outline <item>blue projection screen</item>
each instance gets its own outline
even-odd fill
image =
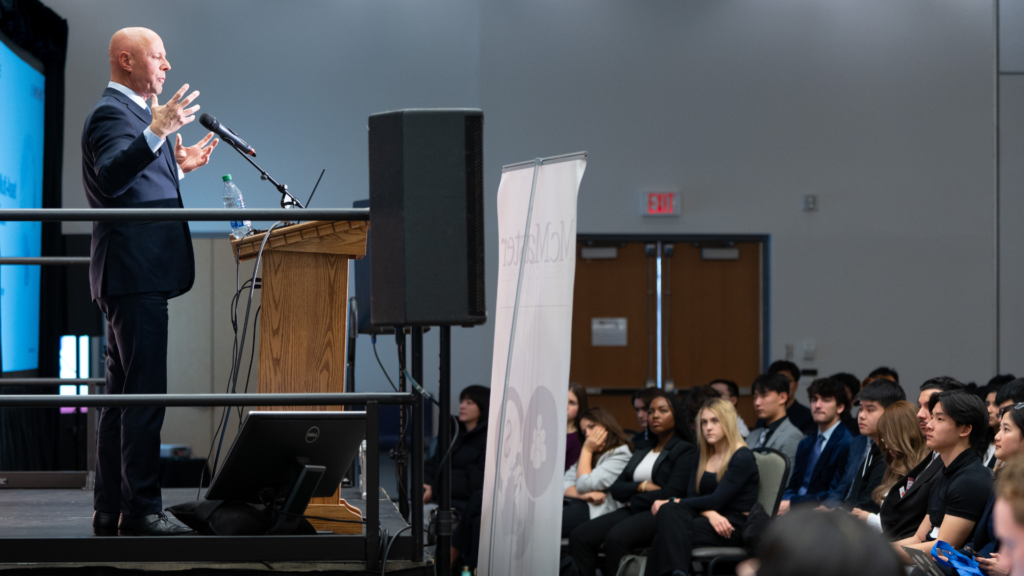
[[[42,208],[44,108],[45,77],[40,63],[0,34],[0,149],[0,208]],[[0,367],[4,373],[38,369],[40,282],[39,266],[6,266],[0,266]],[[0,222],[0,257],[41,256],[41,224],[37,222]]]

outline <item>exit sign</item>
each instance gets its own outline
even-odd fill
[[[679,192],[673,191],[665,191],[653,192],[647,191],[641,193],[641,214],[644,216],[656,216],[660,217],[669,216],[678,216],[680,213],[679,200]]]

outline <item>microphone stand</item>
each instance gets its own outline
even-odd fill
[[[305,208],[300,201],[289,192],[286,184],[280,184],[264,170],[247,154],[241,150],[232,143],[228,142],[231,146],[234,149],[241,155],[254,167],[261,173],[261,179],[272,183],[282,195],[280,203],[281,208],[285,209],[298,208]]]

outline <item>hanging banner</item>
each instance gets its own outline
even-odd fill
[[[488,434],[479,555],[479,574],[499,576],[551,574],[558,570],[566,435],[567,396],[571,349],[571,328],[576,249],[577,194],[586,165],[585,152],[505,167],[498,192],[499,266]]]

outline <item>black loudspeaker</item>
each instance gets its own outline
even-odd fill
[[[471,109],[417,109],[376,114],[369,117],[369,175],[371,226],[373,240],[371,313],[373,325],[409,326],[474,325],[486,322],[486,301],[484,285],[483,166],[483,111]]]
[[[352,260],[352,266],[355,279],[355,291],[356,313],[355,324],[358,333],[375,335],[380,334],[394,334],[394,326],[376,326],[371,323],[371,305],[372,283],[371,273],[372,251],[373,244],[370,239],[371,235],[368,230],[366,253],[362,259]],[[353,208],[367,208],[370,204],[369,200],[360,200],[353,203]]]

